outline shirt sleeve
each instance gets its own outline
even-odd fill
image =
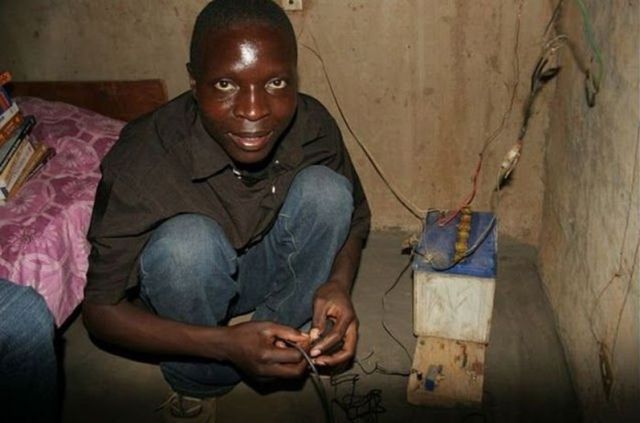
[[[88,237],[91,247],[85,294],[85,301],[107,304],[115,304],[125,297],[127,289],[137,284],[137,262],[139,254],[149,237],[150,229],[146,227],[149,221],[145,216],[151,216],[149,201],[135,189],[133,184],[124,182],[108,169],[103,169],[103,175],[98,187]]]
[[[352,216],[350,232],[349,236],[354,236],[364,241],[367,239],[370,229],[371,214],[367,199],[358,175],[354,167],[343,140],[341,132],[337,124],[333,118],[329,116],[328,120],[325,125],[326,135],[335,149],[335,153],[325,165],[331,168],[344,176],[351,182],[353,190],[354,210]]]

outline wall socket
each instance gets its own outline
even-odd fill
[[[281,0],[281,4],[283,9],[285,10],[292,11],[299,11],[303,10],[303,0]]]

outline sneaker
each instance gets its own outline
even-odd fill
[[[191,397],[174,392],[160,407],[163,412],[163,421],[169,423],[177,423],[182,422],[187,423],[215,423],[216,419],[216,397],[204,398]]]

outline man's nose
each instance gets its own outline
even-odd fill
[[[253,121],[257,121],[269,115],[270,111],[268,100],[266,97],[267,93],[256,87],[251,87],[240,94],[237,99],[234,112],[237,117]]]

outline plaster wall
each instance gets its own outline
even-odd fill
[[[419,221],[399,204],[369,163],[339,115],[319,59],[324,60],[326,70],[350,126],[375,157],[390,182],[419,208],[456,208],[472,191],[471,181],[481,149],[489,135],[501,129],[486,152],[474,208],[488,210],[499,161],[514,142],[521,119],[521,105],[528,92],[528,77],[541,47],[541,36],[550,12],[548,2],[517,0],[446,1],[430,0],[304,0],[304,11],[289,14],[299,35],[301,89],[319,98],[333,113],[340,124],[372,206],[374,227],[419,228]],[[77,0],[25,0],[0,2],[0,38],[4,39],[0,59],[0,68],[10,69],[18,80],[80,80],[163,78],[172,97],[189,87],[184,65],[188,60],[188,42],[195,17],[206,0],[117,0],[109,1]],[[542,173],[543,145],[548,118],[544,98],[538,104],[527,138],[524,155],[510,187],[503,192],[499,206],[501,230],[523,242],[537,244],[540,228],[543,190]],[[515,86],[514,105],[509,106]]]
[[[586,105],[583,86],[585,69],[597,69],[583,32],[582,18],[575,2],[567,2],[558,30],[573,40],[571,48],[562,51],[559,61],[563,64],[551,110],[551,120],[546,150],[544,210],[540,244],[539,266],[546,291],[555,312],[560,335],[578,394],[589,421],[635,421],[640,413],[639,287],[638,256],[640,232],[639,137],[639,49],[640,7],[637,1],[621,1],[607,2],[588,0],[586,4],[593,19],[593,32],[604,60],[604,76],[594,109]],[[609,370],[612,382],[608,389],[601,369]]]

